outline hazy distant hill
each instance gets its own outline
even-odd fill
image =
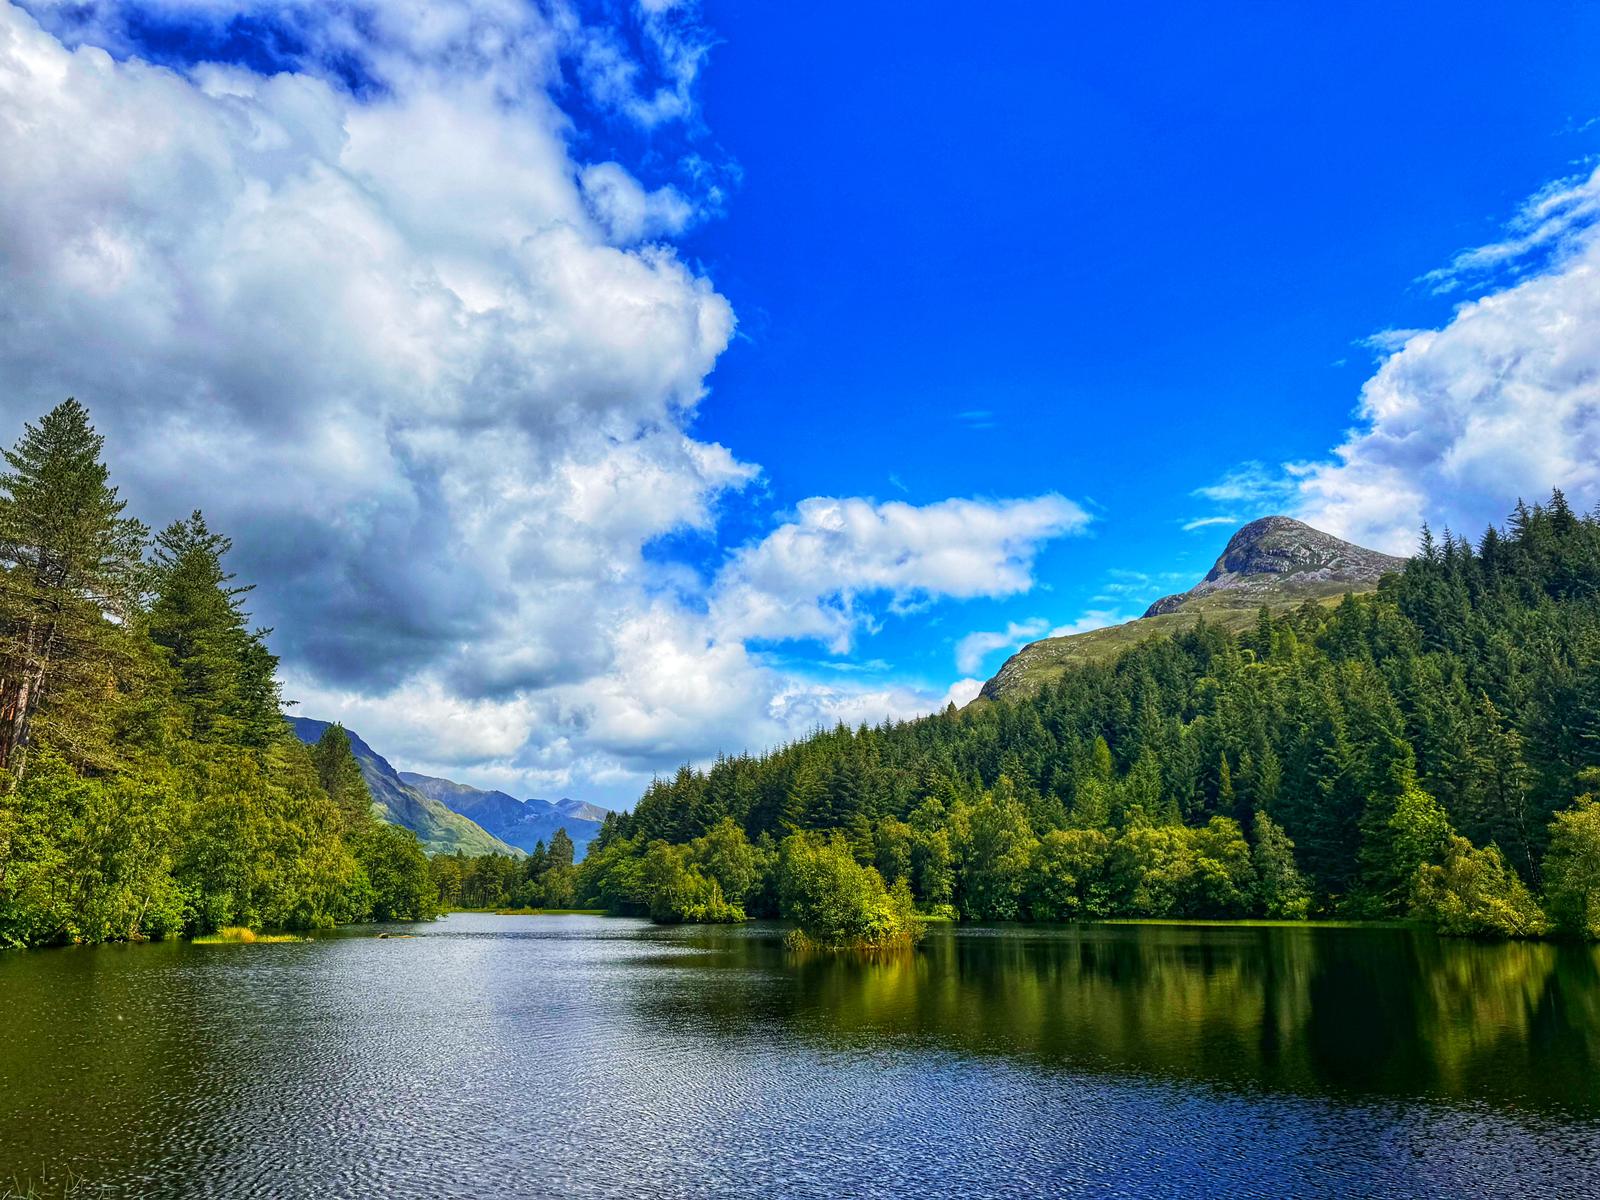
[[[1272,515],[1249,523],[1235,532],[1208,575],[1188,591],[1158,599],[1139,619],[1116,626],[1030,643],[1012,656],[984,686],[981,696],[990,699],[1030,694],[1075,664],[1108,660],[1153,635],[1182,632],[1203,616],[1209,622],[1232,629],[1248,627],[1263,604],[1271,609],[1293,608],[1307,601],[1333,603],[1348,593],[1373,591],[1382,575],[1402,568],[1404,560],[1343,541],[1292,518]]]
[[[353,750],[373,797],[375,814],[385,821],[412,829],[430,854],[462,852],[469,855],[494,853],[520,854],[518,849],[487,832],[477,823],[423,792],[406,784],[388,761],[378,754],[355,732],[346,728]],[[308,744],[316,744],[331,723],[304,717],[287,716],[288,721],[299,738]]]
[[[541,841],[548,843],[557,829],[565,828],[581,858],[588,844],[598,833],[607,810],[586,802],[564,798],[557,803],[535,798],[520,800],[500,791],[478,789],[449,780],[410,772],[399,772],[399,778],[407,785],[477,823],[498,838],[529,852]]]

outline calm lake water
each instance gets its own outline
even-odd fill
[[[0,1178],[79,1195],[264,1197],[691,1196],[1583,1196],[1600,1192],[1600,956],[1590,948],[1453,943],[1409,930],[1155,927],[937,928],[917,955],[883,963],[787,957],[776,926],[665,929],[622,919],[457,915],[391,940],[347,933],[297,945],[150,945],[0,954]]]

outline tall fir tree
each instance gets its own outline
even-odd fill
[[[105,440],[92,427],[86,408],[69,398],[25,431],[14,447],[3,454],[9,470],[0,475],[0,762],[13,788],[25,773],[36,719],[74,726],[61,740],[81,753],[98,738],[82,735],[107,708],[115,691],[115,664],[124,657],[125,622],[136,612],[143,575],[143,550],[149,532],[143,524],[124,515],[125,506],[100,458]]]

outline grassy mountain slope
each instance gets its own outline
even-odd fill
[[[558,804],[536,798],[520,800],[504,792],[478,789],[449,780],[401,771],[398,776],[403,783],[475,822],[496,837],[525,851],[532,851],[539,842],[549,843],[556,830],[565,828],[581,858],[588,843],[598,834],[605,810],[580,801],[564,800]]]
[[[519,855],[519,850],[491,834],[476,823],[433,798],[406,784],[388,761],[378,754],[353,731],[347,730],[352,748],[373,797],[373,811],[381,820],[413,830],[429,854],[461,852],[473,856],[492,853]],[[300,741],[313,745],[318,741],[331,723],[290,715],[287,719]]]
[[[1400,569],[1404,560],[1348,543],[1288,517],[1275,516],[1250,522],[1235,533],[1207,576],[1188,591],[1156,600],[1141,618],[1116,626],[1030,643],[1010,658],[984,687],[980,696],[987,700],[1030,695],[1074,666],[1117,658],[1128,649],[1152,637],[1170,636],[1190,629],[1201,619],[1234,632],[1249,627],[1263,605],[1273,610],[1294,608],[1308,601],[1321,604],[1337,603],[1345,594],[1373,591],[1383,574]]]

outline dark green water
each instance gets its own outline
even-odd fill
[[[0,954],[0,1176],[54,1189],[71,1176],[78,1195],[266,1197],[687,1196],[1579,1196],[1600,1194],[1600,956],[1584,947],[1447,943],[1413,931],[1102,926],[1046,930],[937,928],[916,956],[880,963],[786,958],[776,928],[674,929],[596,918],[455,916],[393,941],[346,934],[299,945],[147,946]]]

